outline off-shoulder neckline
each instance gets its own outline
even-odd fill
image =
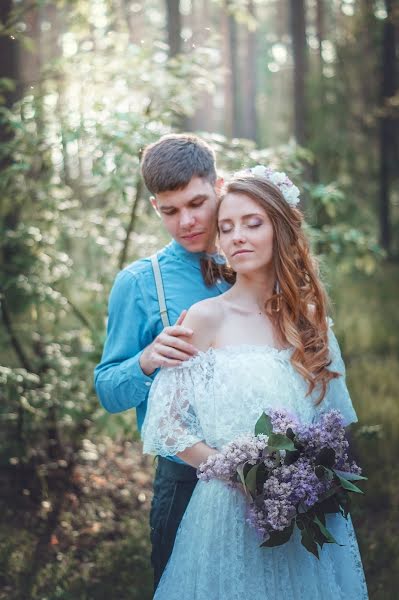
[[[231,344],[220,347],[210,347],[204,351],[199,350],[197,354],[181,364],[180,367],[190,366],[202,360],[212,356],[225,353],[226,354],[239,355],[237,354],[252,352],[262,353],[275,356],[279,358],[290,358],[294,348],[291,346],[283,348],[279,348],[266,344],[257,345],[259,344],[239,343],[241,344]]]

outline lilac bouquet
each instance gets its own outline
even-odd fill
[[[305,548],[319,558],[318,545],[321,549],[324,543],[338,543],[326,526],[326,513],[340,513],[347,519],[350,503],[350,493],[364,493],[352,482],[367,479],[361,475],[361,470],[348,456],[348,443],[341,413],[335,409],[321,415],[319,422],[307,425],[301,424],[283,410],[274,410],[263,414],[256,423],[254,435],[241,436],[223,448],[221,452],[210,456],[207,461],[199,466],[197,473],[200,480],[207,481],[217,478],[242,488],[248,499],[248,521],[259,532],[263,547],[279,546],[289,540],[296,524],[301,532],[301,542]]]

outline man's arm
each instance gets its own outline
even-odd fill
[[[139,275],[123,271],[117,276],[110,295],[107,336],[101,361],[95,370],[95,385],[98,396],[104,408],[113,413],[136,407],[147,398],[154,377],[159,366],[176,366],[196,353],[196,348],[186,341],[192,335],[192,331],[182,326],[183,313],[175,326],[165,328],[155,339],[149,323],[148,305]]]
[[[143,349],[152,342],[152,338],[146,306],[138,276],[128,271],[122,271],[117,275],[109,298],[107,334],[101,361],[95,369],[95,388],[101,403],[106,410],[113,413],[123,411],[137,406],[147,398],[153,377],[147,375],[142,371],[139,361]]]

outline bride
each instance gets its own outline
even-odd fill
[[[326,297],[302,227],[303,215],[296,207],[299,191],[285,175],[260,166],[235,174],[227,186],[219,206],[217,218],[220,245],[236,278],[235,284],[223,295],[195,304],[188,313],[184,324],[195,332],[193,341],[200,353],[178,367],[161,370],[152,387],[143,432],[144,452],[163,455],[176,455],[196,468],[211,455],[242,434],[251,433],[262,411],[272,408],[284,408],[305,424],[318,419],[321,413],[332,408],[340,409],[346,425],[358,421],[345,384],[345,370],[337,341],[326,313]],[[351,519],[338,514],[327,514],[327,526],[339,544],[324,544],[319,560],[302,546],[298,528],[283,546],[262,549],[256,532],[246,521],[246,501],[243,493],[219,480],[198,482],[177,534],[172,554],[155,594],[155,600],[245,600],[250,599],[281,600],[362,600],[368,597],[360,555]]]

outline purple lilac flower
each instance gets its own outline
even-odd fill
[[[250,501],[247,507],[247,520],[266,541],[273,531],[281,531],[290,525],[300,506],[304,510],[310,509],[331,486],[331,481],[327,478],[319,479],[315,473],[318,453],[324,448],[332,448],[335,452],[335,469],[360,474],[361,470],[354,462],[349,461],[347,452],[349,444],[345,437],[342,415],[336,409],[322,415],[317,423],[301,424],[285,410],[271,410],[269,414],[274,433],[286,433],[287,429],[291,428],[302,447],[298,458],[290,465],[284,464],[286,453],[283,449],[277,454],[268,447],[268,435],[250,435],[242,436],[225,446],[220,453],[212,455],[198,469],[198,478],[205,481],[215,478],[222,479],[232,485],[237,485],[237,468],[246,464],[252,465],[264,463],[265,468],[262,494],[256,498],[256,502]]]
[[[238,438],[224,447],[220,453],[210,455],[206,462],[199,466],[197,473],[199,479],[205,481],[216,478],[228,481],[235,475],[238,466],[246,462],[253,465],[259,460],[262,451],[267,445],[267,436],[263,435],[245,435]]]

